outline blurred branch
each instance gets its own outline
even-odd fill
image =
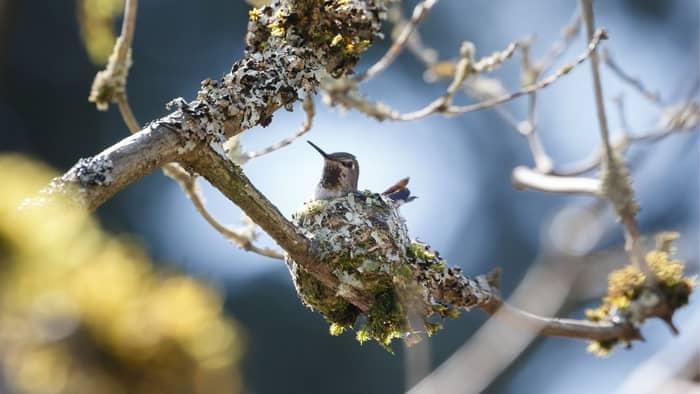
[[[598,118],[601,137],[605,151],[607,155],[612,155],[612,148],[610,144],[609,132],[604,103],[603,99],[602,86],[599,74],[599,58],[596,48],[592,48],[590,52],[590,61],[595,97],[596,111]],[[589,41],[595,36],[594,29],[593,0],[580,0],[583,18],[585,23],[587,35]]]
[[[357,93],[355,86],[350,81],[329,83],[323,86],[332,104],[340,104],[347,108],[355,108],[379,120],[413,121],[438,113],[453,115],[477,111],[493,107],[542,89],[546,88],[568,73],[574,68],[582,63],[591,55],[602,40],[607,38],[606,31],[598,30],[591,39],[587,50],[577,58],[573,64],[565,65],[548,77],[518,91],[470,105],[460,106],[455,106],[451,104],[453,96],[469,74],[491,68],[495,64],[512,55],[518,44],[514,42],[504,51],[482,59],[475,63],[469,62],[469,55],[473,54],[473,50],[469,51],[463,44],[460,62],[457,66],[453,81],[443,95],[421,109],[407,113],[401,113],[381,103],[374,103]]]
[[[602,190],[607,198],[611,201],[624,228],[625,246],[630,256],[631,261],[645,274],[648,280],[652,280],[647,268],[643,261],[642,251],[639,242],[639,231],[635,217],[639,208],[634,198],[634,192],[626,163],[616,154],[610,141],[609,132],[603,97],[602,86],[599,73],[599,58],[596,48],[593,48],[590,55],[590,60],[596,108],[603,147],[603,155],[602,160],[603,170],[601,174]],[[586,28],[587,37],[590,41],[594,35],[595,24],[594,23],[593,0],[580,0],[582,17]]]
[[[125,6],[121,34],[117,39],[105,69],[97,73],[92,84],[89,101],[95,103],[99,110],[107,110],[109,103],[114,102],[119,103],[121,113],[132,132],[140,128],[129,106],[126,97],[126,87],[129,69],[131,65],[131,49],[134,36],[138,4],[138,0],[125,0]]]
[[[650,143],[654,143],[662,140],[670,136],[683,131],[689,131],[697,127],[697,123],[688,128],[683,127],[675,128],[655,128],[636,134],[623,134],[613,139],[612,144],[613,150],[619,155],[623,155],[629,148],[632,144]],[[560,169],[553,169],[550,174],[560,176],[578,176],[596,170],[600,166],[603,156],[603,152],[599,149],[593,153],[589,157]],[[697,106],[697,103],[688,103],[686,108],[690,109],[693,105]]]
[[[570,19],[561,32],[562,37],[552,45],[548,53],[542,58],[536,62],[536,70],[540,73],[545,72],[564,54],[578,34],[581,26],[581,16],[580,11],[576,9]]]
[[[313,98],[314,97],[308,96],[304,99],[302,106],[305,113],[305,119],[302,125],[293,135],[278,142],[259,151],[245,153],[243,159],[246,161],[274,152],[291,144],[292,142],[306,133],[310,130],[313,124],[313,119],[315,115],[315,108]]]
[[[359,74],[354,78],[356,82],[361,82],[372,78],[390,66],[396,58],[402,51],[408,42],[411,36],[428,14],[431,8],[436,4],[438,0],[425,0],[417,4],[414,9],[411,20],[404,26],[399,35],[388,50],[383,57],[363,73]]]
[[[604,49],[602,58],[605,65],[621,80],[634,88],[644,97],[655,105],[660,105],[661,101],[660,96],[657,92],[653,92],[646,88],[640,79],[632,77],[621,68],[614,59],[611,53],[608,49]]]
[[[196,178],[192,176],[178,164],[172,163],[168,163],[163,169],[166,175],[177,181],[185,193],[189,198],[201,216],[217,231],[230,241],[239,246],[244,250],[252,252],[268,257],[281,260],[285,258],[284,254],[280,251],[265,247],[260,247],[254,244],[255,236],[255,224],[251,223],[247,229],[241,230],[233,230],[223,225],[207,210],[203,200],[203,197],[196,183]]]
[[[587,194],[597,196],[602,196],[601,184],[599,180],[591,178],[573,177],[558,176],[545,174],[535,170],[522,166],[518,166],[513,170],[512,179],[514,186],[519,189],[529,189],[539,191],[557,193],[580,194]]]

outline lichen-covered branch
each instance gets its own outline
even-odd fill
[[[92,212],[125,187],[130,184],[168,163],[176,161],[183,155],[182,136],[162,123],[153,124],[113,145],[95,156],[81,159],[69,170],[63,175],[53,180],[49,186],[42,191],[40,198],[50,197],[54,193],[68,194],[75,202]]]

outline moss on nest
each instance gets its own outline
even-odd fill
[[[490,287],[483,278],[471,279],[462,276],[458,268],[451,268],[426,244],[411,240],[403,219],[392,201],[381,195],[365,191],[353,193],[333,200],[315,200],[305,203],[302,209],[291,217],[308,238],[317,243],[321,260],[332,267],[332,272],[341,280],[338,290],[329,289],[293,261],[288,261],[297,291],[304,304],[321,313],[330,324],[330,333],[337,336],[350,328],[355,328],[358,341],[375,340],[387,348],[394,338],[404,338],[412,342],[418,340],[418,333],[423,332],[431,335],[442,326],[439,322],[428,320],[434,314],[441,318],[458,316],[458,308],[466,308],[488,300],[492,293]],[[373,297],[372,308],[366,315],[342,297],[343,291],[357,289]],[[453,297],[448,302],[442,301],[443,295]],[[418,323],[421,327],[413,327],[409,321]]]
[[[293,216],[293,221],[304,231],[306,236],[318,243],[321,259],[332,266],[334,274],[341,280],[337,291],[329,289],[292,261],[290,265],[298,293],[306,305],[320,312],[331,325],[331,334],[337,335],[354,326],[361,314],[360,310],[341,297],[342,292],[350,288],[355,288],[372,295],[374,299],[373,306],[357,333],[357,339],[362,342],[372,339],[388,346],[394,338],[400,337],[411,331],[408,323],[406,302],[417,297],[408,291],[413,278],[412,268],[406,264],[411,243],[403,220],[392,203],[380,195],[362,191],[329,201],[315,200],[306,203],[300,211]]]

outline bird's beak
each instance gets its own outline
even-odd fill
[[[328,158],[328,154],[326,153],[320,148],[316,145],[310,141],[307,140],[307,144],[308,143],[323,156],[323,157],[327,159]]]

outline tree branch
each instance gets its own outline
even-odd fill
[[[580,194],[586,194],[601,197],[603,196],[600,181],[592,178],[574,177],[568,177],[548,175],[524,166],[518,166],[513,170],[512,179],[514,186],[519,189],[529,189],[539,191],[557,193]]]
[[[311,242],[297,231],[296,227],[283,216],[279,211],[250,181],[243,173],[241,169],[212,150],[205,149],[199,154],[185,157],[183,163],[194,171],[202,175],[232,201],[284,249],[291,258],[331,289],[338,289],[340,281],[331,271],[330,266],[321,262]],[[372,303],[371,298],[351,287],[345,298],[364,312],[368,311]]]
[[[178,110],[89,159],[82,159],[63,176],[55,180],[44,192],[44,196],[59,193],[68,194],[89,210],[94,210],[124,187],[169,162],[179,162],[188,169],[203,176],[233,202],[287,252],[288,256],[326,286],[337,291],[341,283],[329,266],[322,262],[312,241],[303,236],[279,211],[222,152],[222,143],[226,136],[235,135],[256,124],[267,125],[275,111],[282,107],[288,107],[298,100],[300,91],[310,95],[318,85],[317,75],[324,71],[332,75],[343,75],[350,71],[361,51],[353,51],[369,32],[378,30],[378,8],[372,0],[339,2],[279,0],[274,7],[252,14],[246,56],[218,83],[210,80],[204,81],[197,100],[187,104],[184,100],[174,101]],[[615,338],[635,338],[629,327],[564,319],[546,319],[506,306],[503,310],[517,324],[541,327],[540,334],[576,337],[600,340]],[[516,169],[521,175],[513,176],[527,186],[550,191],[569,191],[598,195],[600,187],[598,180],[572,179],[530,173]],[[437,280],[437,287],[428,289],[438,298],[469,296],[469,279],[462,277],[451,287]],[[372,308],[373,297],[346,285],[340,295],[366,313]],[[495,292],[486,304],[478,305],[491,314],[503,303]],[[604,34],[601,30],[590,42],[588,52],[576,62],[581,63],[594,49]],[[453,83],[448,90],[447,103],[465,77],[456,74]],[[313,29],[336,29],[342,26],[331,42],[325,42],[329,31],[319,34]],[[657,309],[644,311],[644,317],[660,316],[668,310]],[[278,53],[286,54],[285,61],[303,68],[299,70],[287,63],[280,63]],[[336,49],[338,36],[347,42],[343,49]],[[544,86],[567,72],[566,67],[550,81],[543,79]],[[267,85],[272,74],[276,82],[271,86]],[[290,24],[288,18],[294,19],[299,25]],[[449,302],[459,306],[459,298]],[[526,88],[523,94],[533,91]]]
[[[172,129],[168,127],[162,122],[158,122],[126,138],[93,157],[80,159],[73,167],[62,176],[53,180],[47,189],[42,190],[43,198],[58,192],[68,196],[89,211],[93,211],[125,187],[169,162],[175,161],[182,155],[181,137]]]
[[[431,8],[436,4],[438,0],[424,0],[415,6],[411,20],[403,28],[398,36],[384,56],[367,70],[363,73],[357,75],[354,79],[358,83],[372,78],[390,66],[403,49],[418,26],[428,14]]]
[[[324,84],[323,88],[328,95],[331,103],[338,103],[347,108],[355,108],[381,121],[385,120],[400,121],[413,121],[438,113],[450,115],[462,114],[490,108],[529,94],[548,87],[582,63],[591,55],[602,40],[607,38],[606,30],[597,30],[590,41],[587,50],[578,57],[573,64],[564,65],[551,75],[519,90],[476,103],[462,106],[452,105],[452,98],[465,79],[479,66],[487,70],[492,61],[498,61],[489,57],[483,59],[475,63],[470,63],[464,53],[465,46],[463,43],[461,58],[462,68],[458,65],[452,82],[445,93],[422,108],[408,113],[402,113],[384,104],[372,102],[359,94],[353,81],[338,81]],[[510,56],[518,44],[512,44],[498,56]]]

